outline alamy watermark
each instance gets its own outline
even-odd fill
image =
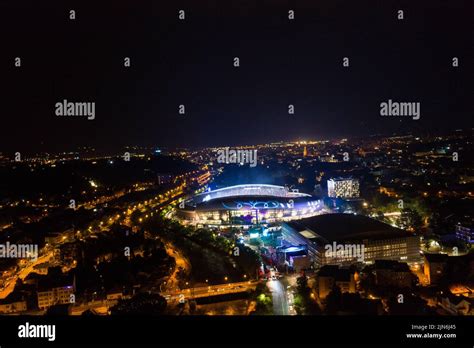
[[[0,258],[19,258],[32,259],[36,261],[38,257],[38,244],[12,244],[8,241],[4,244],[0,244]]]
[[[393,101],[390,99],[386,102],[380,103],[380,116],[395,116],[412,117],[413,120],[417,120],[420,119],[420,102],[399,102]]]
[[[24,324],[18,326],[18,338],[46,338],[50,341],[55,341],[56,333],[56,328],[54,324],[45,324],[41,325],[35,324],[30,324],[28,321]]]
[[[357,261],[364,262],[364,257],[365,249],[363,244],[339,244],[335,242],[331,244],[325,244],[325,258],[352,259],[356,259]]]
[[[240,150],[242,149],[234,150],[228,147],[224,149],[219,149],[217,152],[218,155],[217,160],[218,163],[223,163],[227,164],[231,163],[236,164],[244,164],[248,163],[250,167],[255,167],[257,164],[257,150]]]
[[[65,99],[61,102],[57,102],[55,105],[56,110],[55,111],[56,116],[86,116],[88,120],[95,120],[95,102],[69,102]]]

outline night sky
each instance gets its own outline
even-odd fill
[[[260,144],[282,140],[313,139],[413,132],[422,134],[472,126],[473,110],[473,4],[472,0],[400,1],[288,1],[221,1],[27,1],[0,1],[0,53],[1,127],[0,151],[54,151],[71,150],[78,146],[92,146],[104,150],[119,150],[126,145],[181,147],[250,144]],[[389,100],[421,103],[421,119],[380,117],[380,103]],[[96,102],[96,119],[91,121],[83,117],[57,117],[54,104],[63,100]],[[350,57],[350,68],[342,67],[342,57]],[[131,68],[123,67],[124,57],[131,57]],[[178,114],[178,104],[185,104],[186,115]],[[14,57],[21,57],[22,67],[14,67]],[[177,19],[180,8],[186,11],[184,21]],[[404,10],[405,20],[397,20],[398,9]],[[233,57],[240,57],[240,68],[233,67]],[[452,68],[452,57],[459,57],[459,67]],[[295,115],[288,115],[288,104],[295,105]],[[295,20],[288,20],[288,10],[295,10]],[[69,20],[70,9],[76,10],[76,20]]]

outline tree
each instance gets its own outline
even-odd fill
[[[261,315],[268,315],[273,313],[273,304],[272,297],[268,289],[265,284],[260,283],[257,286],[251,297],[256,303],[255,310],[250,314]]]
[[[131,299],[127,300],[120,300],[111,310],[112,315],[139,315],[143,314],[148,315],[152,315],[163,314],[166,308],[167,304],[166,299],[161,296],[157,294],[139,293]]]
[[[297,278],[297,288],[298,292],[303,293],[305,293],[309,291],[308,284],[308,280],[306,276],[304,275]]]
[[[342,309],[342,294],[341,290],[338,286],[334,286],[332,290],[329,293],[326,298],[326,312],[329,314],[335,314]]]
[[[415,231],[421,228],[423,225],[422,219],[419,213],[415,210],[408,208],[404,208],[406,209],[402,209],[401,214],[398,220],[398,224],[402,229]]]
[[[131,221],[133,225],[137,225],[142,214],[139,210],[134,210],[130,216],[130,221]]]
[[[59,305],[54,305],[48,308],[46,312],[46,315],[51,316],[68,316],[69,314],[69,305],[67,304],[57,304]]]
[[[400,294],[390,297],[387,302],[390,315],[431,315],[435,314],[435,310],[428,306],[426,301],[420,298],[421,297],[414,296],[409,293],[404,293],[401,299]]]
[[[320,314],[321,310],[316,302],[312,297],[311,290],[308,285],[308,278],[304,275],[297,278],[297,291],[294,302],[295,308],[298,314],[313,315]]]

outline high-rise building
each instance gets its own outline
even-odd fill
[[[359,182],[357,179],[349,178],[332,178],[327,181],[328,191],[328,196],[334,198],[355,198],[359,197],[360,193],[359,188]]]

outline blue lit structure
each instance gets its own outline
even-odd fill
[[[195,196],[192,200],[187,201],[184,207],[178,209],[177,216],[185,222],[204,225],[232,225],[237,226],[293,220],[319,214],[322,207],[320,200],[308,194],[290,190],[282,186],[262,184],[248,184],[246,185],[237,185],[206,192]]]

